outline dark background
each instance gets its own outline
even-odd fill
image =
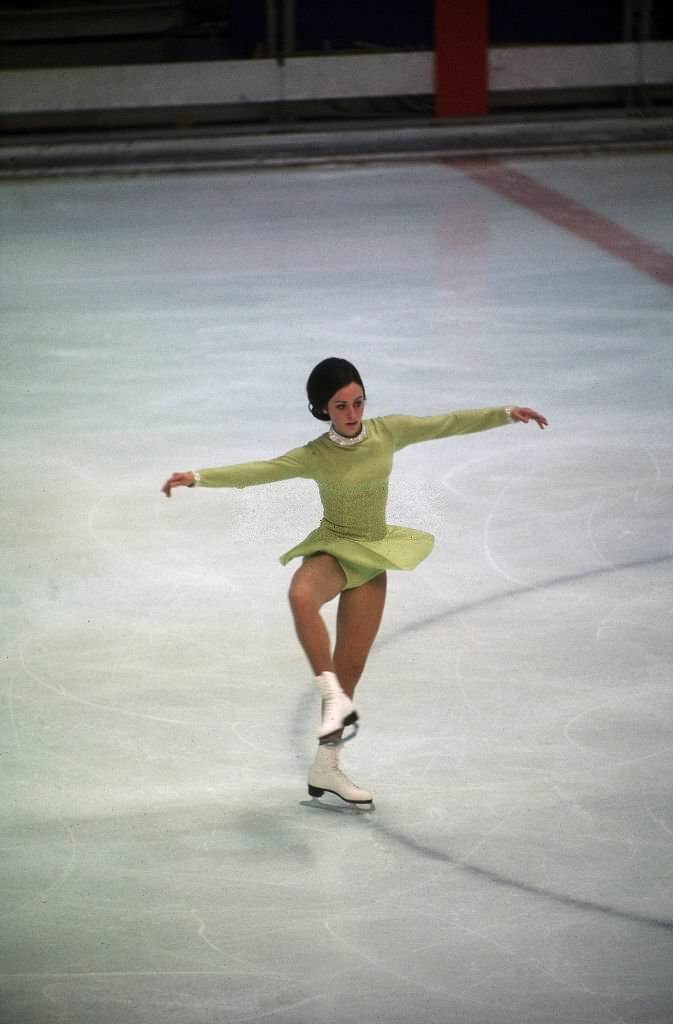
[[[0,3],[0,60],[5,68],[248,58],[269,56],[266,1],[258,0],[128,0],[123,4],[108,0],[16,0]],[[283,29],[284,0],[272,0],[278,19],[277,44],[299,55],[433,48],[433,0],[295,0],[295,36]],[[611,42],[640,38],[673,39],[673,2],[666,0],[560,0],[556,4],[510,0],[490,0],[489,9],[491,45],[561,44]]]

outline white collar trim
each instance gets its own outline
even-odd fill
[[[350,447],[360,443],[365,440],[367,436],[366,426],[363,420],[361,424],[361,430],[355,437],[345,437],[334,430],[333,426],[331,426],[328,435],[331,441],[342,447]]]

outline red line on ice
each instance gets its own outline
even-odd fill
[[[553,189],[536,182],[526,175],[495,160],[477,160],[446,161],[449,165],[456,168],[472,180],[511,201],[539,215],[577,237],[628,263],[640,271],[651,276],[659,283],[673,288],[673,254],[645,240],[592,210],[575,202]]]

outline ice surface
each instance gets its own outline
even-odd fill
[[[5,1024],[336,1024],[346,1020],[399,1024],[669,1024],[673,1019],[673,748],[670,609],[672,425],[671,290],[439,163],[4,185],[2,192],[2,563],[2,933],[0,1020]],[[302,386],[313,363],[333,353],[356,361],[367,383],[370,414],[421,413],[508,403],[534,405],[552,420],[549,432],[522,426],[413,447],[398,454],[388,519],[434,532],[436,551],[415,573],[392,576],[384,625],[358,695],[363,728],[344,756],[346,771],[376,794],[372,814],[306,797],[305,778],[317,726],[317,695],[292,630],[284,593],[292,573],[276,557],[318,523],[318,497],[306,480],[241,491],[179,491],[167,502],[158,490],[171,471],[265,457],[302,443],[321,429],[307,414]],[[658,245],[673,250],[670,192],[673,155],[515,161],[517,169]]]

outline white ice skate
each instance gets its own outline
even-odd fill
[[[318,747],[315,759],[309,772],[308,781],[308,792],[311,797],[320,797],[326,792],[332,793],[346,802],[354,804],[372,804],[373,796],[366,790],[356,785],[339,769],[339,752],[337,748],[322,745]]]
[[[319,743],[339,746],[354,737],[358,729],[358,713],[354,710],[352,702],[342,689],[335,674],[331,672],[326,671],[316,677],[316,682],[320,690],[322,699],[322,708],[321,723],[319,733]],[[346,726],[354,726],[352,731],[344,736],[343,731]]]

